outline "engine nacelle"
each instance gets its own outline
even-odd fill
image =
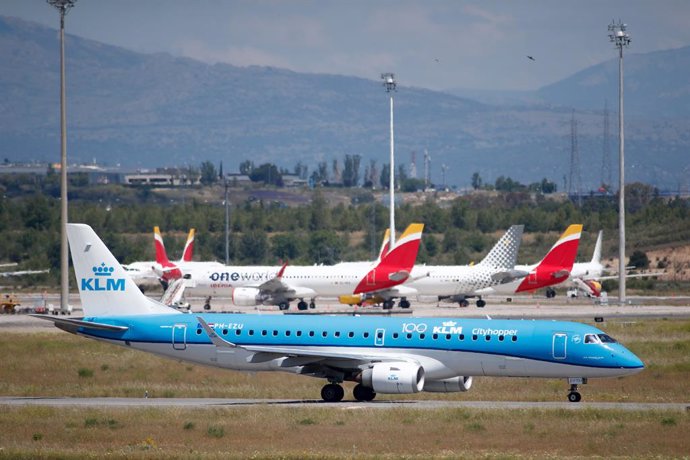
[[[423,367],[418,364],[403,362],[391,362],[389,363],[378,363],[362,372],[361,381],[362,385],[372,388],[377,393],[390,394],[416,393],[423,390],[425,383],[425,375]]]
[[[232,292],[232,303],[237,306],[257,306],[262,304],[262,297],[259,289],[250,287],[237,287]]]
[[[467,391],[471,388],[473,380],[472,376],[467,377],[460,376],[447,379],[426,381],[424,386],[423,391],[428,392],[442,393],[457,392],[463,392]]]

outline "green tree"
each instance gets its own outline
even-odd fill
[[[282,175],[276,165],[268,163],[265,163],[254,169],[253,168],[249,175],[250,179],[254,182],[262,182],[269,185],[274,185],[282,188],[283,184]]]
[[[635,250],[631,255],[629,259],[628,265],[636,267],[636,268],[645,269],[649,267],[649,260],[645,252],[640,250]]]
[[[253,162],[249,160],[244,160],[246,161],[241,162],[239,166],[239,170],[240,174],[249,175],[254,168],[254,164]]]
[[[208,161],[203,161],[200,166],[200,182],[204,185],[210,185],[216,183],[218,179],[218,174],[216,169],[212,162]]]
[[[481,178],[479,174],[479,172],[474,172],[471,179],[471,183],[472,187],[476,190],[481,188],[483,183]]]
[[[361,155],[346,155],[344,168],[342,176],[342,182],[345,187],[354,187],[358,185],[359,179],[359,171],[361,159]]]
[[[244,233],[240,239],[238,251],[242,262],[250,264],[258,264],[263,262],[268,252],[269,247],[266,233],[262,230],[256,229],[251,232]]]

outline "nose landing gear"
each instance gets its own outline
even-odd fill
[[[568,383],[570,384],[570,388],[568,396],[568,401],[573,402],[580,402],[582,398],[580,393],[578,391],[578,384],[587,384],[587,378],[568,378]]]

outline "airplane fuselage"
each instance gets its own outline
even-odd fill
[[[614,377],[637,373],[643,369],[643,363],[622,345],[607,341],[607,336],[597,328],[579,323],[550,321],[484,320],[449,318],[319,317],[215,314],[191,315],[158,315],[85,318],[85,321],[128,327],[127,331],[110,331],[80,327],[68,331],[96,339],[176,359],[224,368],[251,371],[282,371],[309,374],[308,365],[315,363],[327,367],[330,360],[361,358],[365,362],[368,356],[388,357],[392,360],[417,362],[423,367],[427,381],[470,375],[562,378],[567,377]],[[219,337],[238,346],[234,348],[221,348],[213,345],[196,316],[202,317]],[[312,359],[309,354],[327,357]]]

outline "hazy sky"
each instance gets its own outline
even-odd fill
[[[437,89],[460,88],[502,90],[530,90],[559,80],[590,65],[616,57],[615,50],[608,40],[607,25],[614,19],[622,19],[628,26],[632,40],[630,53],[646,52],[690,45],[690,0],[643,1],[639,0],[497,0],[475,1],[449,0],[282,0],[79,0],[67,18],[67,32],[141,52],[165,52],[209,62],[226,62],[241,66],[258,65],[281,67],[301,72],[334,73],[378,79],[381,72],[395,72],[400,85]],[[0,14],[34,21],[57,28],[59,24],[57,12],[43,0],[1,0]]]

